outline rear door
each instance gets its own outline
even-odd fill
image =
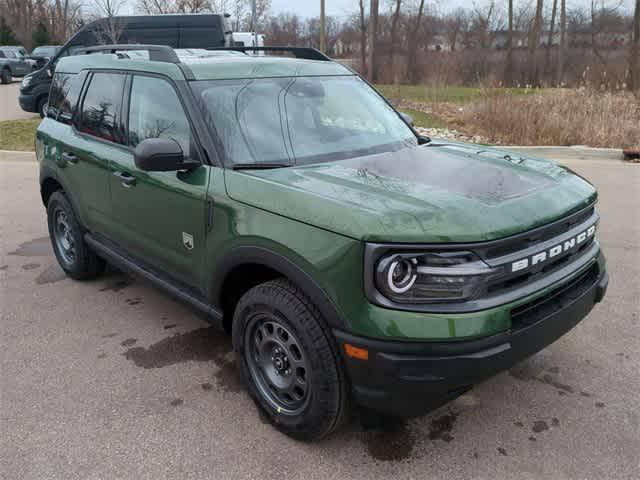
[[[88,75],[86,86],[73,120],[75,127],[64,145],[61,157],[65,166],[65,176],[72,184],[72,190],[78,199],[85,216],[84,221],[85,226],[96,233],[107,234],[106,228],[110,215],[109,178],[111,160],[126,156],[128,150],[123,144],[124,138],[120,122],[120,115],[126,75],[118,72],[97,71]]]
[[[128,130],[127,140],[130,148],[125,156],[114,157],[111,165],[110,186],[112,219],[111,227],[114,237],[127,251],[158,271],[169,274],[172,278],[190,286],[199,284],[199,274],[204,253],[206,229],[206,193],[211,169],[204,165],[189,171],[165,172],[147,172],[138,169],[134,162],[134,149],[143,140],[149,138],[170,138],[176,140],[182,148],[185,158],[201,160],[192,127],[178,93],[171,81],[163,77],[139,74],[129,76],[127,89],[129,94],[128,108],[124,109]]]

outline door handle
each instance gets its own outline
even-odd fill
[[[114,176],[118,177],[121,181],[122,186],[129,188],[133,186],[135,186],[137,179],[128,172],[121,172],[117,171],[119,172],[114,172]]]
[[[66,163],[70,164],[74,164],[78,163],[78,158],[75,154],[68,152],[63,152],[62,154],[62,158],[65,162]]]

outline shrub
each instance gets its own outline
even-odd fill
[[[543,90],[530,95],[487,95],[467,106],[462,117],[466,126],[494,141],[498,141],[503,144],[520,145],[587,145],[595,147],[608,147],[621,148],[640,144],[640,104],[634,96],[625,92],[603,92],[584,89],[565,89]]]

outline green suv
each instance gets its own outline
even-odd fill
[[[597,195],[592,185],[571,171],[552,162],[479,146],[431,140],[415,133],[408,120],[354,72],[310,49],[291,48],[296,58],[269,55],[253,56],[233,51],[183,52],[160,46],[108,46],[61,59],[54,75],[47,116],[38,128],[36,144],[42,194],[55,255],[68,276],[82,281],[102,273],[106,261],[141,276],[208,314],[209,320],[231,334],[238,367],[251,396],[278,429],[298,439],[320,439],[340,426],[353,404],[392,416],[416,416],[445,403],[481,381],[536,353],[575,326],[605,294],[608,279],[596,232],[599,217],[594,207]]]

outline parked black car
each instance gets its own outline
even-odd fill
[[[166,45],[176,48],[205,48],[222,47],[226,45],[225,15],[199,14],[197,15],[167,15],[129,16],[105,18],[89,23],[79,31],[41,68],[23,79],[20,89],[19,103],[22,109],[28,112],[37,112],[44,118],[52,77],[58,60],[63,57],[74,54],[86,47],[95,45],[116,43],[127,44],[157,44]],[[117,32],[116,36],[111,32]]]

